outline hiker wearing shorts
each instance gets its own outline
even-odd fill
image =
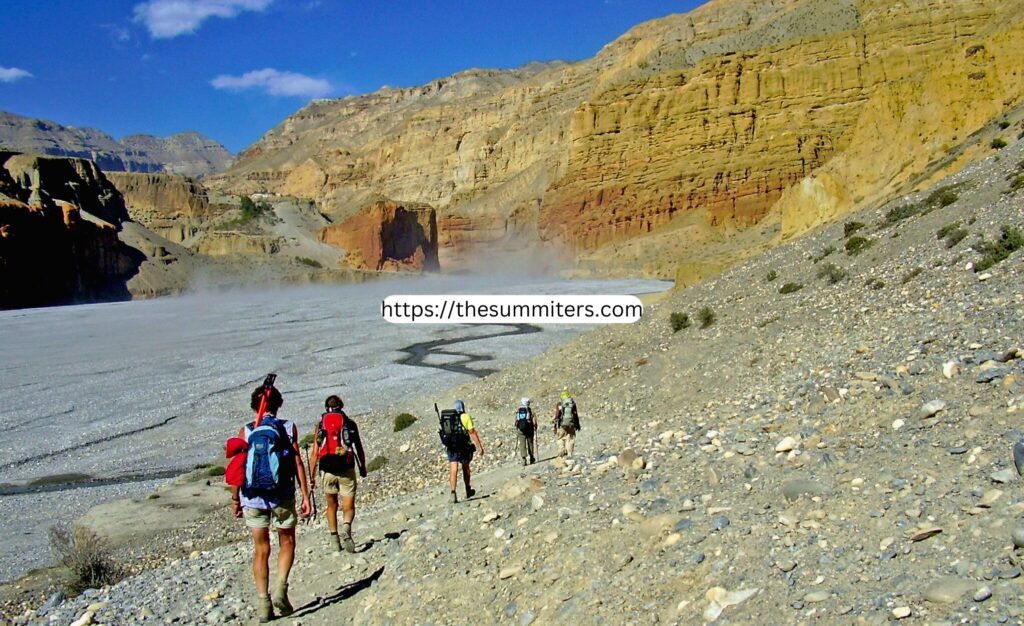
[[[554,430],[559,442],[559,456],[572,457],[577,433],[581,430],[580,422],[576,405],[567,389],[561,393],[560,401],[557,405],[553,422]]]
[[[365,455],[356,423],[342,411],[344,404],[340,396],[332,395],[325,400],[325,412],[321,417],[314,434],[311,467],[311,489],[315,479],[317,467],[323,474],[323,483],[325,498],[327,502],[327,519],[332,548],[340,553],[342,544],[347,552],[353,553],[355,549],[351,528],[355,513],[355,499],[357,486],[356,465],[360,476],[365,478],[367,474]],[[337,514],[340,496],[343,516],[343,532],[339,538]]]
[[[520,457],[522,467],[536,462],[534,442],[537,428],[537,424],[530,405],[530,399],[525,397],[521,399],[521,403],[516,412],[515,424],[517,437],[517,452]]]
[[[258,595],[257,616],[260,623],[268,622],[275,618],[274,609],[281,616],[290,615],[294,610],[288,598],[288,578],[294,559],[296,543],[296,525],[299,517],[308,518],[311,511],[311,502],[306,470],[299,452],[297,428],[293,422],[276,418],[277,412],[283,403],[282,395],[275,387],[256,388],[251,397],[251,408],[258,412],[263,401],[265,405],[264,414],[242,428],[237,436],[249,443],[245,486],[232,489],[232,509],[235,517],[242,517],[251,532],[254,548],[252,568]],[[276,529],[279,540],[277,575],[272,598],[268,592],[271,549],[270,526]],[[267,481],[267,472],[259,469],[270,464],[260,464],[269,455],[275,455],[279,462],[273,486],[256,488],[252,486]],[[294,483],[298,477],[303,499],[300,510],[296,512]],[[271,447],[265,447],[268,430],[274,431],[271,435],[278,443]]]
[[[462,434],[453,445],[446,445],[446,449],[450,472],[450,499],[453,504],[458,502],[456,491],[458,481],[459,467],[461,466],[467,500],[475,494],[475,490],[471,486],[471,477],[470,464],[477,448],[482,457],[484,453],[484,448],[472,418],[466,411],[464,402],[458,399],[454,404],[454,412],[457,416],[461,426]],[[442,415],[449,414],[446,410]]]

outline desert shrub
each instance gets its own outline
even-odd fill
[[[759,328],[764,328],[769,325],[781,319],[781,315],[774,315],[767,318],[758,323],[757,326]]]
[[[794,283],[790,282],[785,284],[780,288],[779,293],[783,295],[794,293],[802,289],[803,285],[799,283]]]
[[[906,205],[900,205],[889,209],[882,221],[881,226],[885,227],[894,225],[916,215],[920,212],[919,206],[915,204],[908,204]]]
[[[965,239],[970,233],[964,228],[958,228],[948,233],[945,239],[945,245],[947,249],[953,248]]]
[[[944,186],[932,192],[925,200],[926,212],[938,208],[943,208],[952,204],[959,200],[959,196],[955,190],[956,186]]]
[[[960,199],[957,190],[962,184],[940,186],[918,203],[902,205],[889,209],[879,226],[888,227],[915,216],[927,214],[937,209],[951,205]]]
[[[714,324],[717,318],[713,310],[709,306],[704,306],[698,311],[697,318],[700,324],[700,328],[705,329]]]
[[[853,221],[844,223],[844,237],[847,238],[849,237],[866,226],[863,222]]]
[[[211,463],[199,463],[194,466],[195,471],[196,470],[207,469],[213,466],[213,464]]]
[[[387,457],[380,455],[373,458],[367,465],[367,472],[374,472],[382,468],[388,461]]]
[[[992,141],[990,145],[992,149],[1000,150],[1004,148],[1008,145],[1004,139],[1000,137],[995,137]]]
[[[961,221],[956,221],[947,224],[940,228],[936,233],[936,238],[940,240],[944,239],[961,226]]]
[[[910,282],[922,273],[925,270],[921,267],[915,267],[907,273],[901,278],[901,284],[906,284]]]
[[[821,249],[818,254],[812,257],[813,263],[818,263],[826,258],[832,254],[836,251],[836,247],[832,245],[828,245]]]
[[[124,571],[103,539],[87,528],[62,525],[50,527],[49,536],[51,550],[57,559],[57,563],[65,569],[67,574],[65,584],[68,592],[76,595],[87,589],[93,589],[117,583],[124,575]]]
[[[778,276],[777,271],[773,269],[767,273],[766,277],[766,281],[768,282],[772,282],[776,280]]]
[[[1005,120],[1000,120],[998,123],[999,128],[1003,130],[1008,129],[1011,125],[1010,121]]]
[[[314,268],[323,268],[322,264],[314,259],[309,258],[305,257],[296,257],[296,261],[303,265]]]
[[[984,271],[1007,258],[1016,251],[1024,247],[1024,233],[1019,228],[1008,225],[1002,225],[1000,237],[994,243],[981,239],[973,248],[982,255],[982,259],[974,264],[974,272]]]
[[[885,287],[885,282],[877,277],[868,280],[865,284],[865,286],[875,290],[879,290]]]
[[[314,440],[315,432],[309,432],[300,439],[299,444],[300,448],[307,448],[311,446]]]
[[[820,279],[826,279],[829,284],[835,284],[843,280],[849,274],[846,270],[832,263],[825,263],[820,266],[817,272],[817,277]]]
[[[692,324],[688,314],[677,312],[673,312],[669,319],[673,332],[677,332],[683,329],[687,328]]]
[[[242,224],[259,218],[272,211],[270,205],[263,201],[255,202],[248,196],[240,196],[240,216],[237,221]]]
[[[398,432],[407,428],[417,421],[416,417],[408,413],[401,413],[394,418],[393,432]]]
[[[858,236],[853,236],[848,239],[845,245],[845,248],[848,255],[855,256],[867,249],[872,245],[872,241],[866,237]]]
[[[1024,189],[1024,174],[1015,176],[1011,181],[1008,192],[1010,193],[1014,193]]]
[[[207,469],[206,475],[210,477],[215,477],[224,476],[226,471],[224,466],[215,466]]]

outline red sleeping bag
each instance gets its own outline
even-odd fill
[[[225,447],[225,457],[229,459],[225,472],[225,482],[231,486],[240,487],[244,486],[245,478],[248,444],[244,439],[237,437],[233,437],[227,440]]]

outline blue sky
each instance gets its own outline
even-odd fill
[[[689,10],[701,3],[693,0],[260,0],[5,0],[0,22],[0,110],[76,126],[94,126],[118,138],[139,132],[163,136],[194,129],[225,144],[233,153],[243,149],[313,97],[333,97],[370,92],[384,85],[413,86],[471,67],[514,67],[536,60],[577,60],[591,56],[607,43],[642,21]]]

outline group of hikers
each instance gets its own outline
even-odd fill
[[[251,393],[250,406],[256,417],[226,443],[226,456],[230,459],[224,477],[230,488],[233,516],[243,519],[252,536],[254,551],[252,567],[257,591],[257,619],[262,623],[290,615],[295,611],[288,598],[288,579],[295,555],[297,523],[312,517],[315,501],[312,495],[319,471],[327,506],[326,514],[331,544],[335,552],[356,552],[352,535],[358,475],[365,478],[367,474],[366,458],[357,424],[344,413],[344,401],[335,394],[325,399],[325,410],[314,429],[308,464],[303,460],[297,426],[291,421],[277,417],[284,399],[274,384],[276,376],[271,374]],[[456,504],[458,476],[461,470],[467,500],[476,493],[471,484],[470,464],[476,451],[483,457],[485,448],[472,418],[461,400],[456,400],[452,409],[436,410],[439,420],[439,434],[449,461],[450,501]],[[575,402],[568,391],[563,391],[557,404],[552,425],[559,444],[559,456],[572,456],[580,422]],[[523,397],[515,415],[517,451],[523,466],[536,462],[535,442],[538,426],[529,398]],[[277,576],[272,591],[270,587],[271,526],[277,531],[279,542]],[[297,481],[302,497],[301,506],[296,510],[295,487]],[[343,525],[339,533],[337,514],[340,502]]]

